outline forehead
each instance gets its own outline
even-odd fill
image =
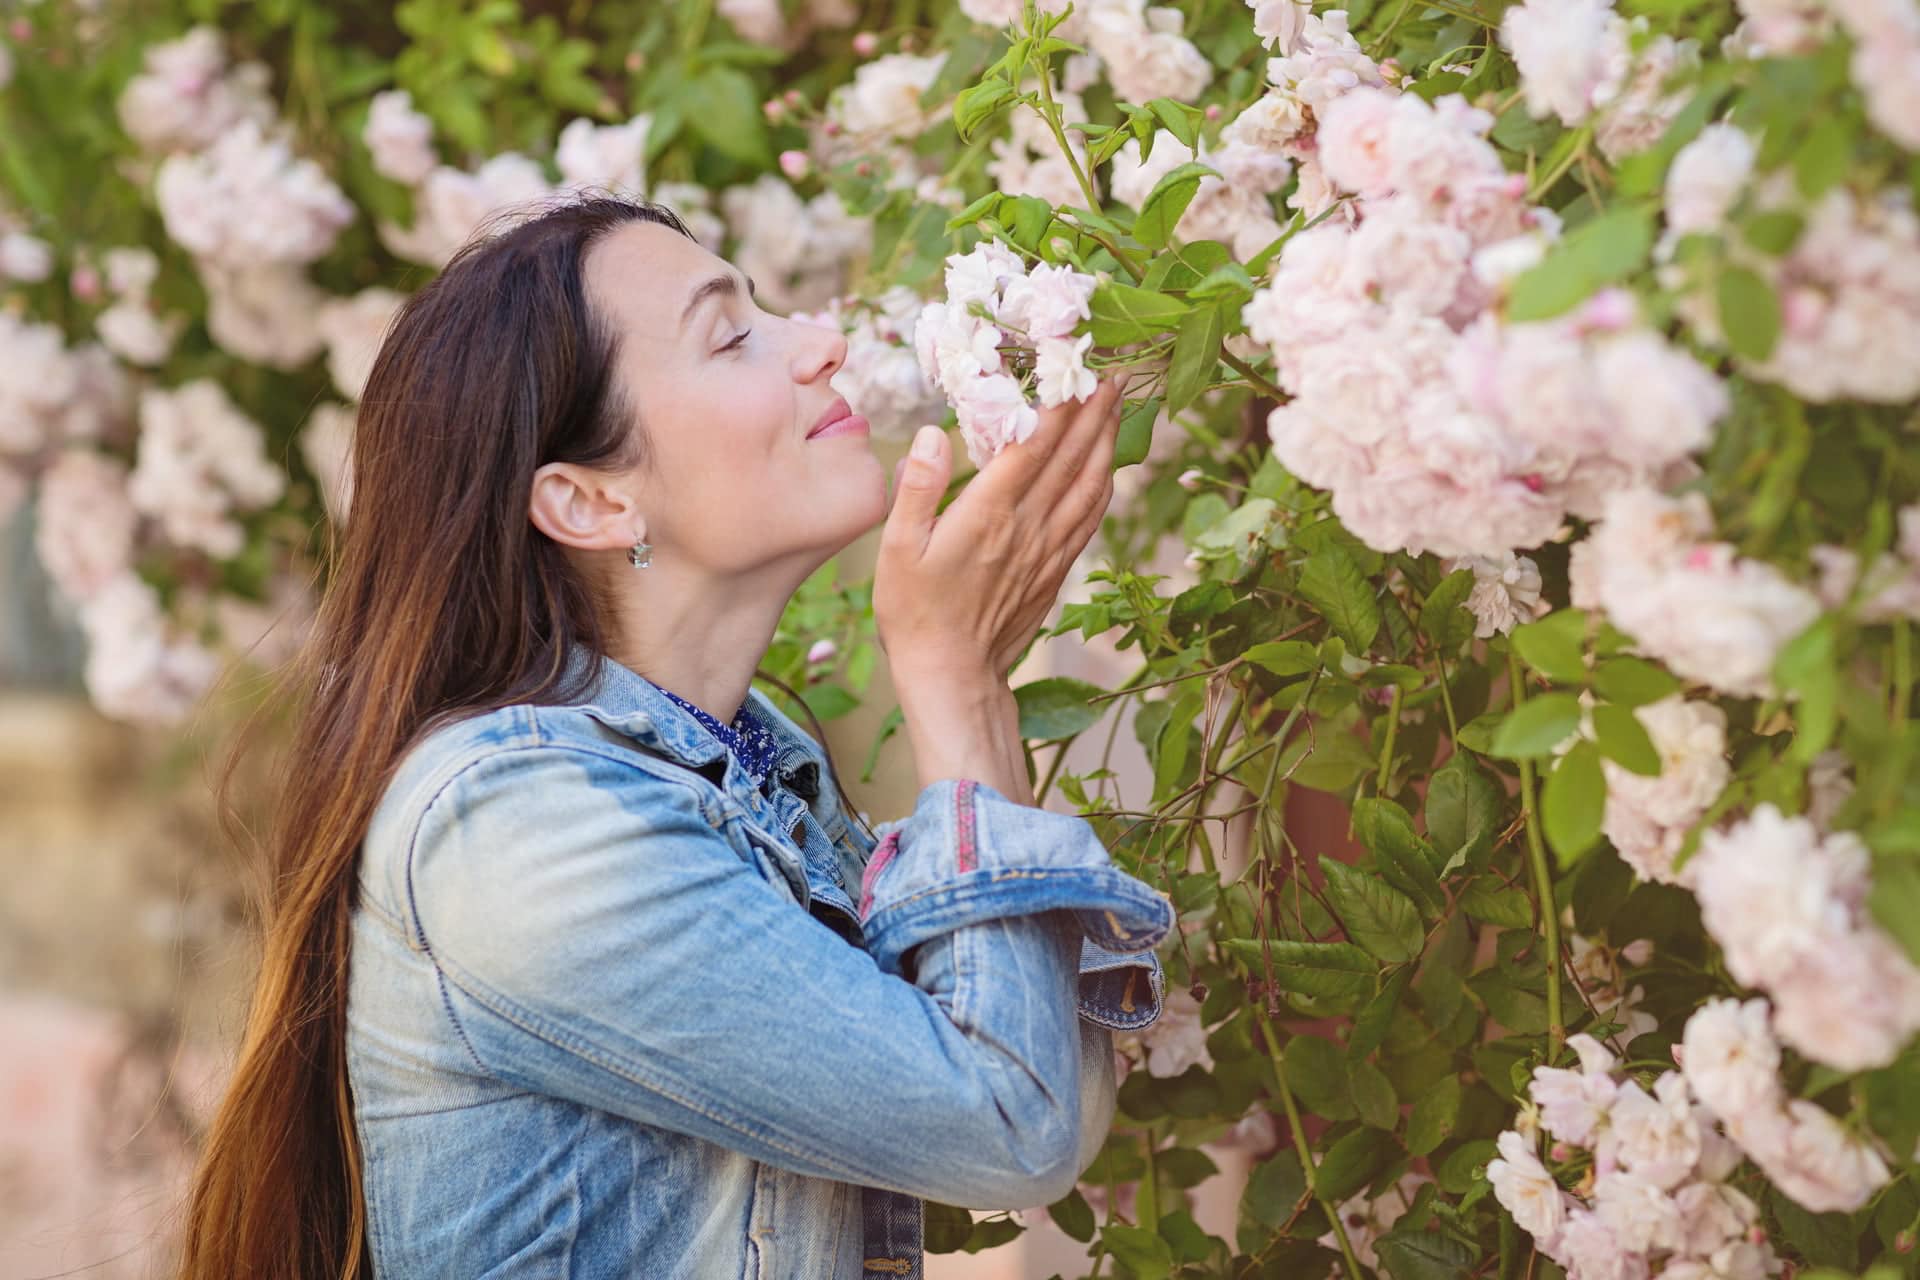
[[[619,227],[600,240],[586,256],[585,273],[589,296],[617,321],[624,334],[670,342],[683,334],[681,317],[687,299],[697,285],[712,276],[729,270],[726,262],[689,237],[659,224],[636,222]]]

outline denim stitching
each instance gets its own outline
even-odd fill
[[[963,873],[973,871],[977,864],[975,817],[973,798],[977,784],[971,780],[960,780],[955,787],[954,795],[957,827],[957,861],[959,871]]]

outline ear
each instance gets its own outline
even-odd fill
[[[624,549],[645,536],[645,519],[638,514],[635,498],[620,487],[617,478],[589,468],[563,463],[550,463],[535,471],[529,505],[530,520],[543,533],[561,545],[587,550]]]

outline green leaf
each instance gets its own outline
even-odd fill
[[[1354,1020],[1348,1043],[1349,1056],[1366,1057],[1380,1046],[1394,1021],[1394,1015],[1411,984],[1414,971],[1412,966],[1401,966],[1368,1002]]]
[[[1516,887],[1504,886],[1482,879],[1471,884],[1461,896],[1461,907],[1471,919],[1511,928],[1527,928],[1532,924],[1533,912],[1531,901],[1523,890]]]
[[[1419,628],[1442,651],[1453,652],[1474,635],[1476,621],[1465,605],[1475,583],[1475,576],[1471,569],[1459,569],[1444,578],[1426,598],[1420,613]]]
[[[1478,1250],[1440,1232],[1425,1230],[1420,1224],[1408,1223],[1388,1234],[1375,1238],[1374,1247],[1382,1267],[1393,1280],[1462,1280],[1473,1273],[1480,1259]]]
[[[1877,923],[1905,949],[1910,959],[1920,965],[1920,863],[1908,858],[1897,861],[1881,859],[1876,862],[1872,886],[1868,896],[1868,907]]]
[[[758,93],[750,76],[732,67],[711,67],[689,82],[684,94],[691,108],[686,111],[687,123],[715,150],[751,166],[770,168],[773,162]]]
[[[1146,104],[1161,124],[1190,150],[1197,150],[1198,137],[1195,124],[1195,117],[1191,108],[1171,98],[1162,97],[1151,100]]]
[[[1099,721],[1108,708],[1106,703],[1093,704],[1090,699],[1106,691],[1096,685],[1068,677],[1051,677],[1025,684],[1014,690],[1018,711],[1020,737],[1027,740],[1053,741],[1071,737],[1086,730]]]
[[[1371,1063],[1363,1060],[1349,1060],[1346,1077],[1348,1088],[1358,1116],[1364,1123],[1374,1128],[1391,1132],[1397,1127],[1400,1119],[1399,1105],[1392,1086],[1383,1072]]]
[[[1734,353],[1750,361],[1763,362],[1771,355],[1781,332],[1782,318],[1779,301],[1771,285],[1755,272],[1744,267],[1730,266],[1721,271],[1716,294],[1721,326]]]
[[[1247,958],[1257,973],[1266,957],[1271,957],[1273,977],[1285,990],[1335,999],[1361,999],[1372,992],[1379,964],[1362,949],[1349,943],[1306,942],[1275,939],[1264,944],[1255,938],[1226,939],[1222,945]]]
[[[1541,819],[1547,839],[1563,867],[1571,865],[1597,841],[1604,812],[1606,788],[1598,750],[1591,742],[1582,741],[1564,756],[1543,785],[1541,800]]]
[[[1764,253],[1774,256],[1784,255],[1790,250],[1804,229],[1804,217],[1790,210],[1770,210],[1758,214],[1747,220],[1742,233],[1748,244]]]
[[[1386,1166],[1397,1150],[1389,1136],[1375,1129],[1361,1128],[1336,1141],[1321,1161],[1316,1176],[1316,1192],[1336,1204],[1355,1194]]]
[[[1180,325],[1171,356],[1166,393],[1166,406],[1169,414],[1176,414],[1188,406],[1207,389],[1218,366],[1224,325],[1220,306],[1197,307]]]
[[[1515,279],[1508,301],[1507,319],[1512,322],[1542,320],[1564,313],[1602,287],[1626,278],[1641,266],[1653,244],[1653,223],[1650,209],[1644,205],[1620,204],[1567,234],[1547,254],[1544,260]]]
[[[1303,1034],[1291,1038],[1284,1047],[1283,1060],[1287,1086],[1310,1113],[1335,1121],[1353,1118],[1358,1112],[1348,1084],[1349,1061],[1346,1054],[1334,1042],[1318,1036]]]
[[[953,117],[955,128],[961,138],[966,140],[1001,108],[1016,97],[1015,89],[1003,79],[989,79],[961,91],[954,100]]]
[[[1321,663],[1317,647],[1305,641],[1289,640],[1257,644],[1245,651],[1243,658],[1276,675],[1285,677],[1306,674],[1319,669]]]
[[[1644,776],[1658,776],[1662,770],[1661,758],[1648,732],[1635,713],[1626,707],[1606,703],[1595,706],[1591,712],[1599,751],[1631,772]]]
[[[973,1228],[972,1215],[965,1209],[926,1200],[923,1215],[923,1249],[929,1253],[946,1253],[957,1252],[963,1247]]]
[[[1096,290],[1091,301],[1092,330],[1096,344],[1107,346],[1154,339],[1167,330],[1176,327],[1190,309],[1185,302],[1167,295],[1143,289],[1117,281],[1110,281]]]
[[[1282,1150],[1253,1170],[1247,1181],[1241,1204],[1243,1215],[1267,1228],[1278,1228],[1292,1217],[1295,1210],[1307,1196],[1305,1176],[1297,1151],[1290,1147]]]
[[[1102,1238],[1110,1254],[1139,1280],[1166,1280],[1171,1274],[1174,1263],[1169,1244],[1154,1229],[1116,1224],[1107,1226],[1102,1230]]]
[[[1082,1243],[1091,1241],[1097,1227],[1092,1209],[1076,1187],[1063,1198],[1048,1207],[1049,1216],[1069,1237]]]
[[[1149,250],[1162,250],[1172,238],[1181,217],[1197,192],[1203,177],[1218,172],[1207,165],[1189,161],[1178,166],[1160,179],[1143,202],[1134,226],[1135,237]]]
[[[1416,1098],[1408,1119],[1406,1142],[1409,1153],[1415,1156],[1427,1156],[1450,1136],[1461,1106],[1463,1089],[1458,1076],[1449,1074],[1435,1081]]]
[[[1814,202],[1845,178],[1856,150],[1853,122],[1846,113],[1835,112],[1816,119],[1793,155],[1794,176],[1801,195]]]
[[[1582,710],[1576,695],[1564,692],[1553,692],[1534,697],[1512,711],[1502,720],[1493,737],[1490,754],[1508,759],[1522,759],[1546,756],[1578,728]]]
[[[1114,469],[1143,462],[1151,445],[1152,431],[1162,403],[1158,396],[1137,403],[1123,415],[1116,441],[1113,463]]]
[[[1365,653],[1379,630],[1381,618],[1371,585],[1350,555],[1339,546],[1329,545],[1313,555],[1302,570],[1298,582],[1298,591],[1324,618],[1355,654]]]
[[[1784,694],[1797,695],[1795,714],[1797,732],[1789,750],[1789,758],[1801,764],[1810,763],[1830,742],[1837,727],[1840,680],[1837,655],[1838,641],[1835,620],[1825,615],[1782,647],[1776,658],[1772,675]]]
[[[1383,877],[1415,902],[1426,917],[1435,917],[1446,906],[1435,870],[1439,860],[1432,846],[1414,830],[1411,818],[1396,803],[1376,796],[1357,800],[1352,807],[1354,829],[1362,843],[1377,860]]]
[[[1677,692],[1681,686],[1678,679],[1656,664],[1635,657],[1614,657],[1601,662],[1596,670],[1594,682],[1596,690],[1610,701],[1630,707],[1650,704]]]
[[[1396,963],[1410,961],[1419,955],[1425,940],[1419,914],[1411,900],[1382,881],[1335,860],[1323,857],[1320,861],[1329,905],[1340,918],[1349,939],[1382,961]]]
[[[1424,813],[1429,841],[1443,860],[1439,875],[1445,876],[1460,866],[1473,864],[1489,850],[1503,809],[1504,793],[1467,752],[1456,752],[1430,779],[1425,800]]]
[[[1585,680],[1584,647],[1587,617],[1581,610],[1567,609],[1514,629],[1510,640],[1521,658],[1541,674],[1559,683],[1577,684]]]

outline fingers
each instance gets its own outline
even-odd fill
[[[1069,402],[1043,412],[1042,424],[1029,440],[1006,448],[987,471],[994,485],[1014,501],[1030,503],[1043,510],[1055,503],[1081,469],[1096,438],[1104,430],[1117,428],[1117,414],[1121,394],[1117,379],[1104,378],[1086,402]]]
[[[931,533],[951,470],[950,445],[945,432],[935,426],[922,426],[915,435],[910,453],[897,468],[895,494],[882,531],[881,555],[905,553],[917,556],[924,550]]]

